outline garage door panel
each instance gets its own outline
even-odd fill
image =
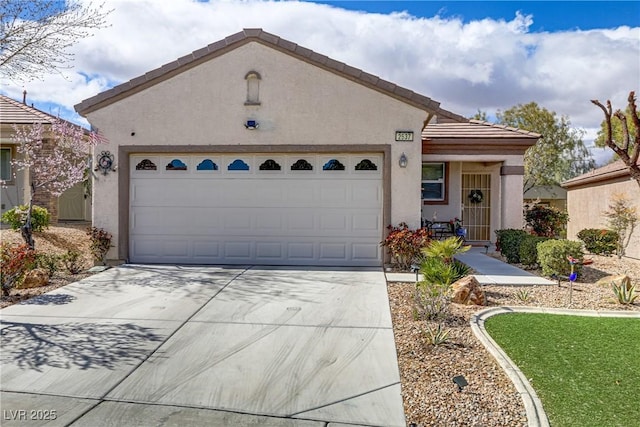
[[[337,261],[346,259],[347,251],[347,243],[329,243],[321,242],[319,246],[320,250],[320,260],[326,260]]]
[[[130,257],[133,262],[212,264],[333,265],[381,265],[382,255],[379,244],[383,234],[382,215],[383,191],[380,155],[343,155],[327,156],[296,154],[284,156],[230,155],[214,158],[220,169],[216,171],[196,170],[195,166],[214,156],[190,154],[154,158],[158,171],[132,171],[130,187]],[[355,171],[354,167],[363,158],[371,158],[380,168],[376,171]],[[322,166],[332,158],[338,158],[346,167],[341,171],[323,171]],[[315,167],[312,171],[290,171],[290,165],[303,158]],[[164,166],[177,157],[188,166],[186,171],[166,171]],[[227,165],[239,158],[251,167],[250,171],[226,171]],[[257,167],[272,158],[283,167],[279,170],[260,171]],[[145,156],[133,155],[130,163],[135,167]]]
[[[381,249],[379,244],[375,243],[354,243],[352,246],[352,259],[355,261],[371,261],[379,259],[381,255]]]

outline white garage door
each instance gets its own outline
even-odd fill
[[[238,154],[218,154],[132,155],[130,161],[130,261],[149,263],[374,266],[382,265],[382,252],[379,245],[383,234],[382,213],[383,209],[382,154],[284,154],[278,155]]]

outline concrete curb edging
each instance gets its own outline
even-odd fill
[[[550,425],[541,401],[525,376],[494,340],[490,336],[484,326],[486,319],[496,315],[519,312],[524,313],[535,313],[597,317],[635,317],[640,318],[640,312],[608,311],[561,309],[538,307],[510,307],[506,306],[488,308],[472,315],[470,320],[471,328],[474,334],[496,360],[513,383],[522,399],[525,407],[529,427],[549,427]]]

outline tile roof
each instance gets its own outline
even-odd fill
[[[458,139],[462,138],[471,139],[511,139],[515,138],[520,139],[524,138],[533,140],[533,143],[543,135],[503,125],[493,124],[488,122],[476,120],[469,120],[468,122],[458,123],[440,123],[430,124],[424,129],[422,134],[423,138],[428,140],[453,138]]]
[[[76,111],[83,115],[103,107],[189,69],[211,59],[250,42],[257,42],[280,51],[373,89],[421,109],[458,121],[468,121],[464,117],[440,108],[440,103],[429,98],[368,73],[303,47],[257,28],[241,31],[193,52],[160,67],[85,100],[75,106]]]
[[[614,162],[601,167],[563,182],[561,187],[569,188],[585,184],[603,181],[622,177],[631,176],[628,166],[621,160],[618,160]],[[640,157],[635,164],[640,165]]]
[[[567,196],[567,190],[559,186],[555,185],[542,185],[538,186],[535,186],[525,191],[523,195],[524,199],[543,199],[562,200],[566,200]]]
[[[33,107],[31,107],[4,95],[0,95],[0,123],[17,124],[30,124],[39,122],[41,123],[50,124],[58,118]]]

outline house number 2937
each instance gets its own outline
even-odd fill
[[[413,131],[396,131],[395,134],[395,141],[413,141],[414,137],[414,135]]]

